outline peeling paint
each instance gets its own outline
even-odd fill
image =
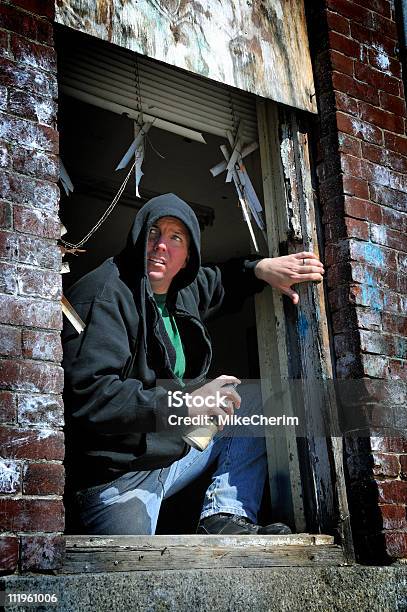
[[[96,0],[60,0],[56,7],[56,22],[161,61],[215,80],[288,105],[317,113],[314,94],[314,87],[304,10],[303,0],[256,0],[252,2],[245,0],[226,1],[210,0],[204,3],[197,0]]]
[[[0,493],[14,493],[18,491],[20,487],[20,465],[13,461],[6,461],[0,458]]]
[[[375,128],[369,124],[354,118],[351,119],[352,126],[355,131],[355,136],[361,135],[365,140],[369,140],[374,134]]]
[[[382,45],[374,42],[373,41],[372,46],[377,52],[377,62],[381,70],[387,74],[392,75],[391,69],[389,71],[390,63],[390,59],[388,55],[385,51]]]
[[[306,336],[309,326],[308,320],[307,319],[304,313],[300,313],[298,317],[297,326],[298,332],[302,339]]]

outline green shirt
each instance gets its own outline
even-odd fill
[[[154,298],[161,315],[168,336],[174,348],[176,355],[176,360],[174,369],[174,373],[178,378],[182,379],[184,375],[186,366],[184,350],[181,339],[174,317],[168,313],[166,302],[166,294],[154,294]]]

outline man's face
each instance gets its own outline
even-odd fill
[[[174,217],[161,217],[150,229],[147,246],[147,271],[153,292],[159,294],[167,293],[169,287],[176,274],[182,269],[186,267],[189,249],[189,233],[187,228],[181,221]]]

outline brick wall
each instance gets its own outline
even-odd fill
[[[394,379],[394,383],[383,385],[379,403],[375,399],[379,385],[366,382],[367,394],[358,410],[370,409],[376,424],[391,424],[406,428],[405,402],[398,397],[397,380],[406,380],[407,338],[407,174],[406,107],[398,49],[398,39],[393,3],[386,0],[319,0],[306,2],[319,108],[319,155],[318,172],[326,242],[325,255],[338,378]],[[359,558],[375,559],[407,557],[406,482],[407,440],[380,437],[347,442],[350,509]]]
[[[51,570],[60,564],[63,551],[64,516],[62,498],[64,479],[63,459],[64,455],[62,390],[63,380],[60,339],[61,317],[59,301],[61,292],[60,270],[60,254],[56,242],[59,235],[58,204],[59,200],[56,117],[57,105],[56,61],[53,43],[53,0],[16,0],[0,3],[0,254],[0,555],[0,570],[11,572],[18,570],[28,571]]]

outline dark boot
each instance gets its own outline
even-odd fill
[[[292,532],[289,527],[281,523],[274,523],[264,527],[253,524],[247,517],[230,514],[220,513],[205,518],[200,521],[196,534],[210,534],[214,535],[218,534],[227,535],[253,535],[260,534],[265,535],[288,534]]]

